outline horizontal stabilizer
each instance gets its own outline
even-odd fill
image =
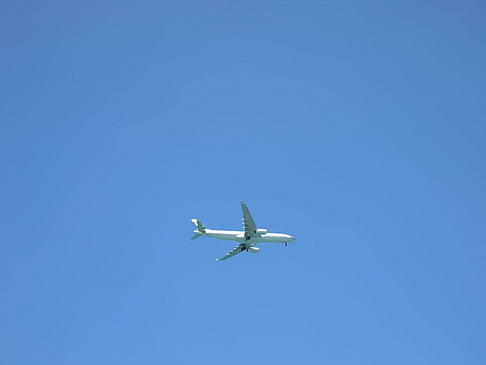
[[[197,233],[190,239],[193,240],[203,235],[199,233]]]

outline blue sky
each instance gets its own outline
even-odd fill
[[[261,364],[486,364],[486,237],[485,233],[486,175],[486,5],[485,1],[436,1],[162,1],[4,2],[0,12],[1,75],[0,102],[0,237],[2,248],[0,267],[0,361],[5,364]],[[193,228],[190,219],[197,216],[209,228],[241,229],[240,198],[246,201],[258,226],[297,237],[291,245],[262,245],[260,255],[244,253],[222,263],[214,261],[233,248],[235,244],[206,238],[190,241]]]

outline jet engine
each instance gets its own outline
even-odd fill
[[[256,233],[259,234],[265,234],[267,233],[267,229],[257,229]]]
[[[250,247],[246,250],[249,252],[254,253],[258,253],[260,249],[261,248],[255,247]]]

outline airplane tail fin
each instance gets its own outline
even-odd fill
[[[197,228],[197,231],[201,233],[205,233],[205,230],[206,228],[199,220],[195,219],[191,219],[191,220]],[[202,234],[196,233],[200,235]],[[198,237],[194,237],[192,238],[196,238]]]

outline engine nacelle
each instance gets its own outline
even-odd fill
[[[257,229],[256,233],[262,235],[262,234],[266,234],[267,233],[267,229]]]
[[[255,247],[250,247],[246,250],[249,252],[254,253],[258,253],[260,249],[261,248]]]

